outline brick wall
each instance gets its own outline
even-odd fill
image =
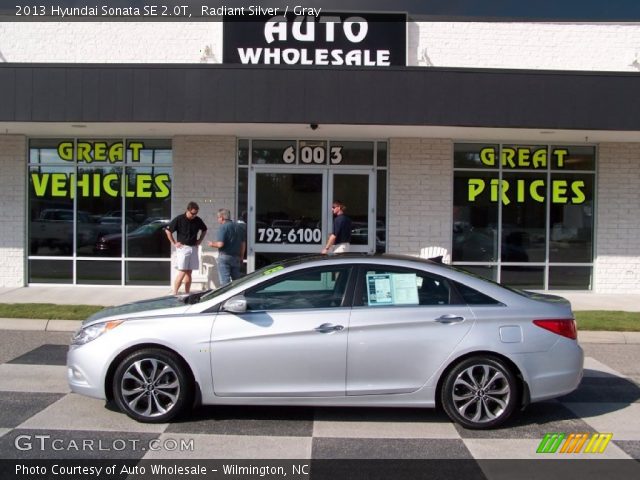
[[[208,231],[205,243],[214,239],[218,228],[216,213],[219,208],[227,208],[231,210],[232,216],[235,220],[238,213],[234,211],[236,194],[236,138],[227,136],[175,136],[173,140],[173,159],[174,163],[172,189],[172,217],[184,212],[189,201],[196,201],[200,207],[200,216],[208,227]],[[172,278],[176,272],[172,267]]]
[[[0,22],[0,61],[11,62],[76,63],[222,63],[222,22],[68,22],[56,21],[52,22]]]
[[[449,139],[392,138],[390,142],[388,224],[388,252],[419,255],[422,248],[433,246],[443,247],[450,251],[451,247],[452,224],[453,172],[453,143]]]
[[[594,290],[598,293],[640,293],[640,167],[640,143],[605,143],[600,145],[599,152],[597,200],[597,228]]]
[[[638,44],[640,46],[640,26],[636,24],[509,23],[505,22],[492,23],[488,22],[426,22],[409,25],[409,65],[423,66],[485,68],[509,68],[575,70],[636,71],[640,69]]]
[[[197,202],[201,209],[200,215],[210,229],[216,227],[215,218],[215,212],[220,208],[228,208],[232,210],[235,205],[236,173],[236,138],[224,136],[175,136],[173,140],[174,175],[172,189],[172,215],[184,212],[187,203],[192,200]]]
[[[24,136],[12,135],[0,135],[0,176],[2,180],[2,228],[0,232],[0,256],[2,260],[0,264],[0,287],[19,287],[26,285],[25,272],[26,220],[27,216],[25,203],[26,199],[25,187],[26,163],[26,140]]]
[[[448,22],[408,22],[408,65],[415,66],[583,70],[624,71],[639,71],[640,24],[611,24]],[[162,23],[130,22],[0,22],[0,61],[14,62],[127,63],[222,63],[222,22],[208,22],[166,22]]]

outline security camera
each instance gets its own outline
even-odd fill
[[[317,130],[318,128],[318,124],[313,123],[309,125],[312,130]]]

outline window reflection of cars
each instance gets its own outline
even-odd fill
[[[454,260],[459,261],[476,261],[478,262],[497,261],[496,255],[497,249],[497,239],[494,229],[488,229],[483,231],[471,228],[463,233],[454,233],[453,248]],[[530,247],[529,235],[525,232],[511,232],[503,238],[501,247],[502,251],[502,261],[509,262],[529,262],[529,257],[528,250]]]
[[[57,208],[55,209],[45,209],[41,211],[39,217],[30,223],[30,246],[31,254],[37,254],[40,247],[46,247],[50,249],[59,249],[65,254],[71,254],[73,250],[73,230],[74,214],[73,209],[67,209]],[[77,230],[78,246],[88,245],[95,241],[96,225],[88,213],[83,211],[76,212],[77,224]]]
[[[368,228],[353,228],[351,234],[351,245],[368,245]],[[375,237],[376,251],[377,253],[381,253],[385,252],[386,248],[386,229],[382,227],[378,227],[376,230],[376,239]]]
[[[471,228],[461,233],[454,230],[453,245],[453,259],[459,261],[496,261],[497,243],[497,239],[493,230],[488,228],[486,232],[480,230]]]
[[[271,225],[271,227],[275,229],[276,228],[280,229],[283,233],[288,233],[294,226],[294,222],[291,220],[280,219],[278,220],[274,220]]]
[[[102,236],[108,234],[120,233],[122,229],[122,222],[123,220],[121,216],[103,216],[98,218],[97,222],[98,222],[97,228],[98,236]],[[128,215],[125,215],[125,223],[126,231],[130,231],[137,227],[140,224],[136,220]]]
[[[170,257],[170,246],[163,228],[169,224],[170,219],[160,219],[143,225],[130,232],[126,235],[127,249],[126,247],[127,256],[132,257]],[[107,256],[121,256],[122,250],[122,233],[114,233],[100,236],[97,241],[94,248],[94,253]]]
[[[129,219],[138,223],[144,222],[146,215],[144,210],[133,210],[127,209],[126,217]],[[122,217],[122,210],[112,210],[108,212],[102,217]]]

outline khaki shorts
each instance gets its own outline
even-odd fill
[[[184,245],[176,249],[176,264],[175,268],[182,271],[185,270],[199,270],[199,254],[197,246],[188,246]]]
[[[334,246],[331,252],[332,254],[336,254],[347,253],[349,250],[350,244],[348,243],[341,243]]]

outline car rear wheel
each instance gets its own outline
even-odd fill
[[[446,413],[452,420],[469,429],[485,429],[498,427],[508,420],[513,413],[518,403],[519,391],[518,382],[512,371],[503,361],[493,357],[478,356],[466,359],[458,364],[448,373],[441,391],[441,403]]]
[[[119,408],[130,417],[138,421],[148,423],[161,423],[169,421],[184,411],[191,403],[193,396],[193,384],[184,363],[178,356],[171,352],[159,349],[144,349],[128,355],[117,367],[113,381],[113,387],[114,397]]]

